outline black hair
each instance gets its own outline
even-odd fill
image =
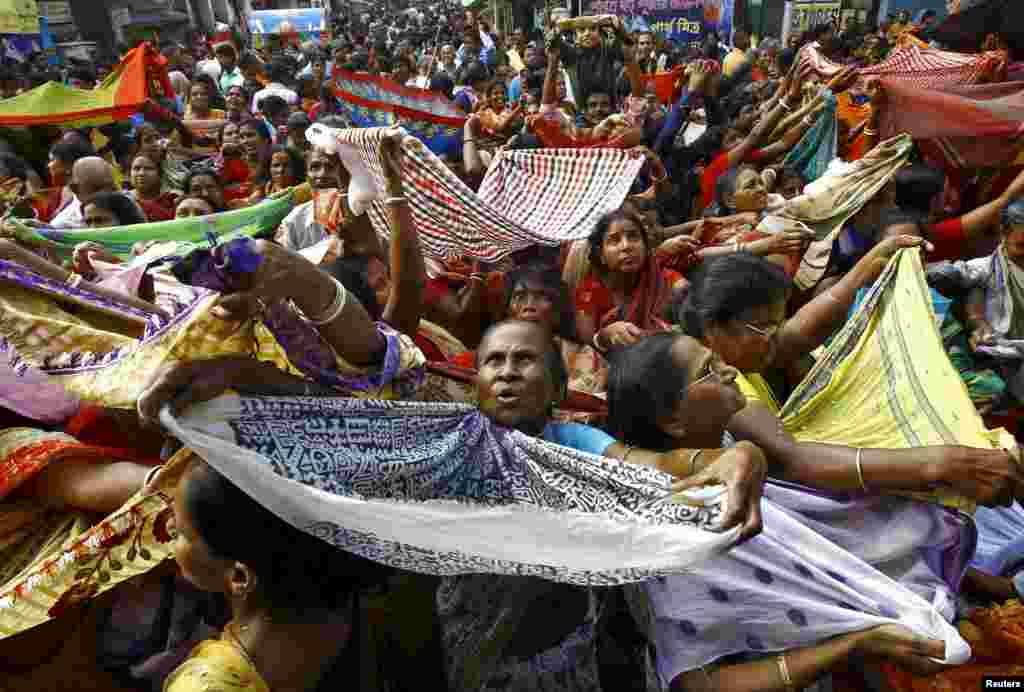
[[[0,152],[0,171],[6,171],[7,176],[16,178],[23,181],[27,179],[28,175],[28,166],[25,161],[15,154],[4,152]]]
[[[266,68],[266,76],[270,82],[283,83],[290,78],[291,72],[288,65],[282,60],[278,59],[270,63]]]
[[[253,52],[244,52],[238,60],[238,67],[258,66],[262,64],[260,60]]]
[[[85,141],[78,137],[62,139],[51,147],[50,152],[51,156],[59,160],[66,165],[72,164],[79,159],[84,157],[97,155],[94,148],[88,141]]]
[[[384,306],[379,305],[376,294],[367,281],[369,257],[363,256],[351,256],[340,258],[322,267],[322,270],[336,279],[360,302],[374,321],[382,320]]]
[[[835,29],[834,25],[828,21],[823,23],[820,23],[811,28],[808,33],[811,38],[811,40],[816,41],[821,39],[821,37],[827,34]]]
[[[659,451],[672,449],[673,439],[657,427],[656,421],[669,415],[686,395],[689,379],[687,369],[680,366],[672,355],[672,348],[681,335],[667,331],[649,336],[633,346],[618,350],[610,355],[607,431],[626,445]]]
[[[444,73],[436,73],[431,79],[429,90],[443,94],[449,99],[452,98],[455,85],[451,77]]]
[[[548,340],[545,355],[545,368],[555,386],[557,399],[563,399],[568,389],[569,376],[560,351],[553,340]],[[507,319],[492,325],[485,331],[480,340],[480,346],[484,343],[490,334],[497,329],[510,324],[517,324],[526,325],[539,330],[543,328],[535,323],[511,319]],[[474,358],[479,356],[479,345]],[[479,368],[479,362],[474,362],[475,367]]]
[[[68,74],[69,79],[74,79],[86,82],[95,82],[97,78],[95,71],[87,67],[77,67],[70,70]]]
[[[287,101],[281,96],[275,94],[271,94],[263,97],[260,101],[258,108],[261,113],[271,119],[282,114],[287,112],[289,108]]]
[[[197,84],[201,84],[206,87],[209,101],[209,108],[223,109],[225,107],[224,100],[216,83],[208,74],[202,73],[198,73],[193,78],[190,89]],[[188,99],[191,101],[191,92]]]
[[[459,75],[459,82],[464,85],[471,85],[475,83],[486,81],[491,77],[488,70],[480,61],[473,61],[464,66]]]
[[[682,325],[686,334],[698,338],[703,337],[705,325],[712,322],[724,323],[751,309],[785,300],[793,284],[780,266],[746,252],[737,252],[704,262],[691,276],[691,281],[687,298],[678,310],[677,319]]]
[[[591,267],[604,271],[606,270],[603,258],[603,242],[613,223],[620,221],[629,221],[637,225],[640,230],[647,253],[650,251],[650,242],[645,224],[635,216],[620,209],[606,214],[599,219],[595,228],[588,238],[589,244],[589,259]]]
[[[930,211],[930,203],[933,198],[944,189],[945,179],[941,172],[923,163],[916,163],[902,167],[895,173],[893,180],[895,191],[896,205],[902,209],[922,212],[927,215]]]
[[[146,223],[147,220],[139,206],[126,194],[118,192],[100,192],[89,203],[114,214],[118,219],[120,226]]]
[[[271,148],[270,158],[272,159],[275,153],[285,153],[289,159],[289,168],[295,185],[305,182],[306,178],[306,166],[305,159],[302,153],[291,147],[281,144],[276,144]]]
[[[343,129],[351,126],[347,122],[345,117],[335,114],[325,116],[317,118],[317,122],[322,124],[330,128]]]
[[[342,550],[317,537],[293,527],[264,507],[209,465],[201,462],[191,468],[183,489],[182,501],[199,535],[215,556],[247,565],[257,575],[260,594],[278,618],[286,621],[289,616],[303,617],[324,610],[338,612],[349,606],[355,593],[382,585],[393,571],[388,567]]]
[[[206,176],[212,178],[216,181],[223,191],[223,184],[216,170],[208,166],[201,166],[191,169],[184,179],[183,189],[187,195],[193,195],[192,186],[193,180],[198,177]],[[215,208],[215,212],[219,212],[224,210]],[[206,200],[212,205],[215,203],[211,200]]]
[[[506,287],[504,304],[507,315],[515,289],[520,285],[528,281],[535,282],[552,294],[556,307],[558,317],[557,334],[562,337],[571,341],[578,341],[575,321],[574,304],[568,288],[562,280],[561,273],[557,268],[538,264],[530,264],[513,269],[506,275],[505,282]]]

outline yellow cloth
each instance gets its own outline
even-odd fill
[[[787,431],[800,441],[838,444],[866,448],[901,448],[949,444],[991,449],[1015,449],[1014,437],[1003,429],[987,430],[971,402],[963,382],[945,352],[933,317],[931,299],[917,251],[905,250],[896,255],[856,311],[783,406],[780,415]],[[764,403],[777,410],[769,387],[761,376],[748,374],[738,379],[739,386],[751,401]],[[972,513],[976,504],[948,489],[938,489],[930,493],[902,493]]]
[[[163,688],[164,692],[270,692],[269,687],[241,651],[233,644],[225,640],[207,640],[197,645],[193,650],[190,657],[179,666],[166,680]]]
[[[760,403],[766,406],[774,413],[779,414],[780,408],[773,391],[763,376],[757,373],[744,373],[737,376],[736,384],[747,399],[748,404]]]
[[[210,313],[217,296],[206,298],[174,327],[144,341],[139,340],[138,327],[129,322],[91,310],[77,310],[72,314],[54,298],[15,285],[0,285],[0,335],[8,340],[16,352],[32,365],[59,368],[73,363],[81,354],[123,354],[112,365],[65,374],[50,372],[52,378],[79,397],[113,408],[134,409],[144,387],[158,369],[178,362],[222,356],[254,354],[259,360],[272,363],[280,369],[298,376],[303,376],[290,362],[285,351],[263,324],[252,320],[240,323],[221,320]],[[423,365],[423,355],[404,334],[401,338],[400,373]],[[393,398],[393,388],[390,383],[382,387],[361,390],[352,394],[360,398]],[[338,356],[337,369],[343,376],[354,377],[366,374],[368,369],[351,365]],[[191,287],[175,284],[176,292],[180,298],[190,295]]]
[[[747,53],[738,49],[734,48],[724,59],[722,68],[723,74],[727,77],[731,77],[749,58]]]
[[[25,631],[65,611],[75,603],[93,598],[126,581],[150,571],[166,559],[173,559],[174,540],[166,528],[173,511],[173,496],[181,476],[196,457],[188,449],[180,451],[166,462],[152,485],[129,499],[120,509],[97,521],[94,516],[78,512],[52,510],[33,500],[18,502],[4,501],[0,509],[0,640]]]

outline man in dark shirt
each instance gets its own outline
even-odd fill
[[[609,94],[614,98],[619,65],[625,62],[622,45],[632,46],[632,40],[626,32],[619,17],[612,17],[600,27],[591,27],[579,29],[577,33],[577,45],[573,46],[562,41],[560,35],[554,38],[559,43],[560,57],[567,68],[576,70],[575,98],[578,106],[587,104],[590,93],[601,92]],[[612,28],[616,34],[613,40],[603,41],[601,33],[606,26]],[[613,102],[612,107],[617,110],[619,105]]]

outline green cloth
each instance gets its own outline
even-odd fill
[[[46,227],[29,226],[15,219],[10,219],[18,229],[17,236],[28,243],[37,242],[56,246],[59,251],[69,254],[81,242],[96,242],[123,260],[135,259],[131,250],[138,242],[161,241],[161,256],[184,256],[200,245],[212,242],[219,244],[238,237],[260,237],[270,235],[295,206],[292,193],[287,193],[277,198],[272,198],[254,206],[207,216],[177,219],[168,221],[107,228],[85,229],[57,229]]]

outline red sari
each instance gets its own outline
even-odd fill
[[[657,260],[649,257],[641,271],[641,277],[628,304],[620,306],[616,305],[612,292],[592,273],[585,277],[576,290],[575,301],[577,312],[591,317],[598,330],[620,320],[629,322],[646,331],[666,331],[671,326],[660,317],[672,298],[673,288],[677,283],[685,281],[679,272],[662,267]]]

